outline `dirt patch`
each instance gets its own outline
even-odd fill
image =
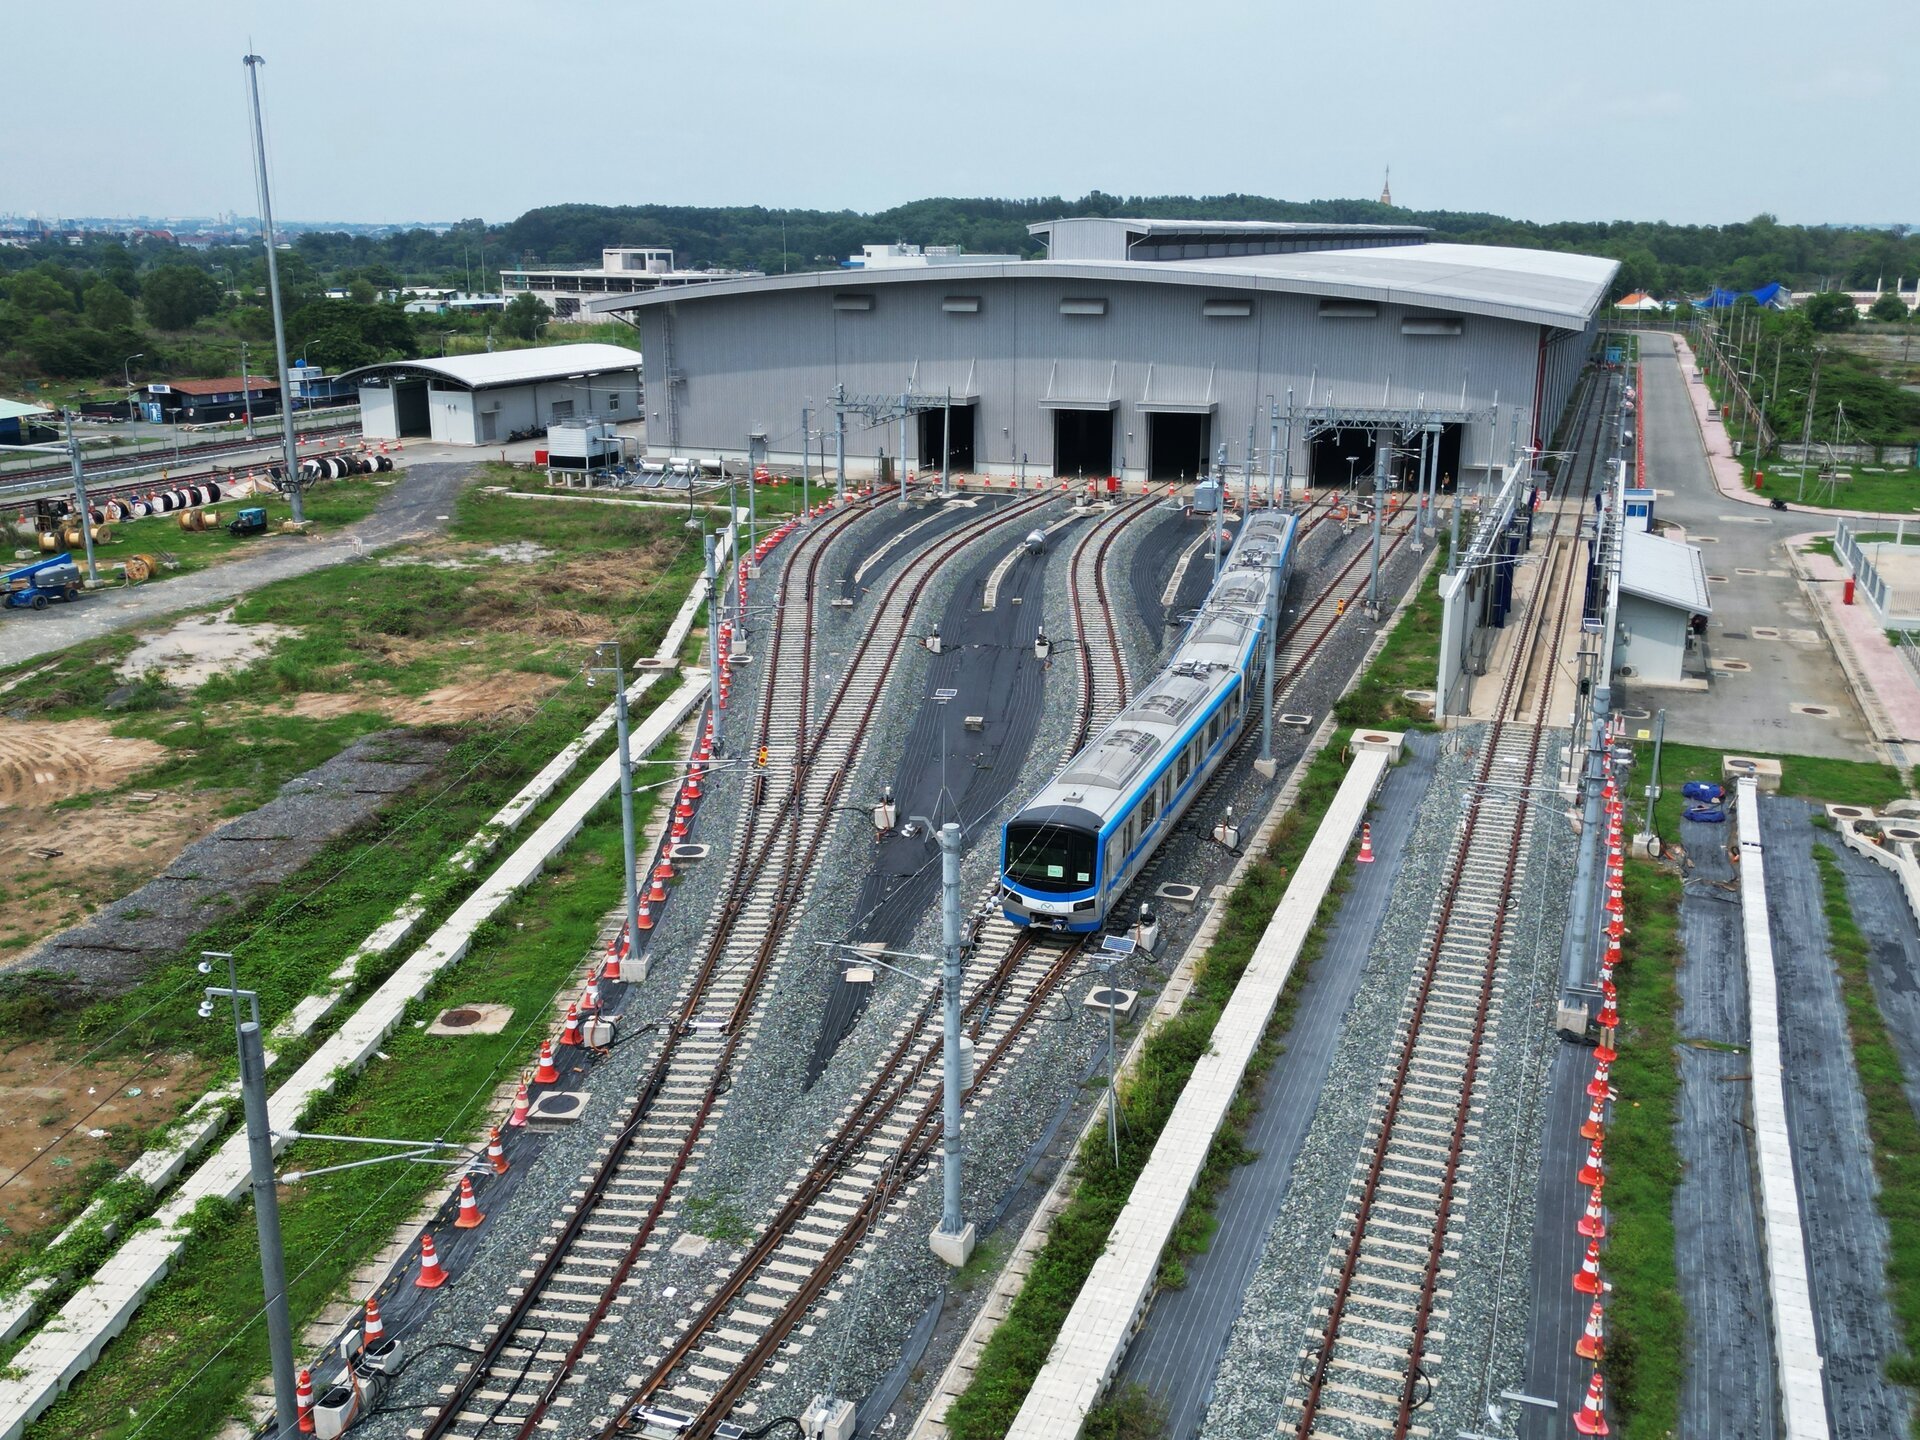
[[[299,633],[294,628],[270,624],[241,625],[233,622],[231,606],[211,616],[190,617],[141,642],[118,667],[118,674],[129,681],[156,670],[168,683],[182,689],[193,689],[220,672],[240,669],[267,653],[278,640]]]
[[[540,698],[563,683],[558,677],[507,671],[443,686],[418,697],[336,693],[303,693],[295,699],[290,713],[305,718],[330,718],[354,712],[375,712],[410,726],[463,722],[508,715],[530,709]]]
[[[140,1153],[152,1128],[174,1118],[203,1091],[211,1068],[193,1057],[157,1054],[75,1066],[71,1045],[29,1040],[8,1048],[0,1058],[7,1083],[0,1087],[0,1254],[46,1241],[111,1169],[117,1172]]]
[[[94,719],[44,723],[0,720],[0,814],[5,816],[5,827],[10,832],[18,817],[5,813],[13,807],[44,806],[73,796],[112,787],[164,758],[164,748],[148,740],[113,737],[108,724]]]
[[[221,807],[221,797],[203,793],[168,792],[145,804],[117,795],[85,808],[49,812],[36,809],[0,810],[0,870],[8,879],[0,891],[0,965],[22,953],[37,940],[75,923],[148,877],[166,868],[189,842],[206,831]]]

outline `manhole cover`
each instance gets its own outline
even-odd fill
[[[1707,577],[1710,583],[1728,583],[1728,577],[1724,575],[1710,574]]]
[[[1756,568],[1740,567],[1735,567],[1735,573],[1744,576],[1759,576],[1762,572]]]
[[[1909,841],[1920,840],[1920,831],[1907,827],[1888,827],[1883,830],[1883,834],[1892,839],[1903,841]]]
[[[1721,542],[1718,536],[1703,536],[1691,536],[1692,541],[1697,544],[1716,544]]]
[[[1723,671],[1740,673],[1749,672],[1752,667],[1748,661],[1734,659],[1726,659],[1712,661],[1714,667]]]
[[[1723,638],[1731,640],[1745,640],[1749,638],[1747,632],[1725,631],[1723,634]]]
[[[1778,639],[1780,634],[1778,628],[1762,626],[1753,626],[1750,633],[1754,638],[1765,639]]]
[[[1832,712],[1829,708],[1821,706],[1794,703],[1789,706],[1790,710],[1795,713],[1817,718],[1829,716]]]
[[[461,1007],[444,1011],[439,1018],[439,1023],[446,1028],[464,1028],[477,1023],[483,1018],[483,1012],[478,1009],[470,1007]]]
[[[514,1013],[511,1005],[491,1003],[477,1003],[450,1008],[438,1014],[426,1028],[426,1034],[439,1036],[458,1035],[487,1035],[500,1033],[510,1021]]]

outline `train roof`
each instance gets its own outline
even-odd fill
[[[1070,807],[1105,815],[1147,775],[1238,676],[1243,655],[1266,614],[1271,556],[1280,549],[1284,585],[1294,524],[1292,515],[1267,513],[1249,517],[1223,563],[1221,575],[1209,597],[1166,665],[1019,813],[1031,821],[1040,812]]]

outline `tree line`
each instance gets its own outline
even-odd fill
[[[1622,262],[1614,294],[1643,289],[1669,298],[1703,294],[1717,285],[1744,291],[1775,280],[1797,289],[1867,288],[1920,274],[1920,236],[1894,229],[1783,225],[1769,214],[1726,226],[1682,226],[1648,222],[1524,222],[1486,213],[1412,210],[1363,200],[1288,201],[1258,196],[1119,196],[1096,191],[1079,198],[930,198],[871,213],[742,207],[560,205],[537,208],[501,225],[470,218],[442,231],[416,229],[381,237],[321,231],[302,232],[279,257],[293,352],[331,369],[434,352],[453,334],[493,329],[502,343],[535,338],[544,316],[530,297],[503,317],[408,316],[378,297],[405,284],[495,291],[501,267],[595,263],[606,245],[672,247],[680,265],[777,271],[829,268],[867,243],[957,244],[977,253],[1039,254],[1029,225],[1067,215],[1125,215],[1200,219],[1419,224],[1442,240],[1601,254]],[[0,248],[0,375],[118,379],[137,352],[133,373],[226,374],[237,372],[239,345],[272,339],[261,244],[192,249],[158,236],[132,242],[102,237]],[[1835,309],[1818,317],[1824,328],[1848,323]],[[325,299],[327,288],[346,288],[349,300]]]

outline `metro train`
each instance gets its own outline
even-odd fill
[[[1103,929],[1114,906],[1196,797],[1248,722],[1258,723],[1257,700],[1273,647],[1267,630],[1272,558],[1277,550],[1279,600],[1283,605],[1297,532],[1293,515],[1265,512],[1247,518],[1223,563],[1217,583],[1163,670],[1002,827],[1001,904],[1005,918],[1021,926],[1085,934]]]

